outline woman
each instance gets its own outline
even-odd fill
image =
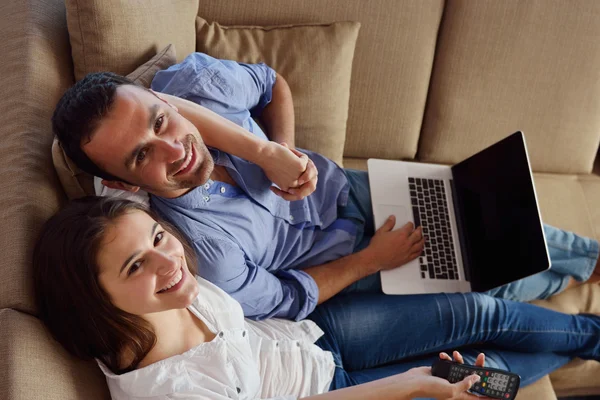
[[[194,278],[195,263],[192,253],[175,229],[160,220],[142,205],[124,200],[91,197],[73,202],[46,223],[34,251],[35,291],[40,317],[52,334],[69,352],[83,359],[95,358],[106,376],[113,399],[153,398],[240,399],[272,398],[285,399],[307,398],[330,399],[408,399],[419,397],[442,399],[467,399],[470,395],[464,391],[474,382],[472,376],[455,385],[430,375],[427,368],[409,368],[432,363],[432,358],[420,358],[449,347],[486,343],[491,366],[509,369],[521,375],[523,384],[528,384],[575,357],[600,360],[600,317],[591,315],[566,315],[526,304],[497,299],[475,293],[405,296],[406,306],[398,310],[398,321],[390,321],[390,335],[399,334],[395,329],[410,326],[414,334],[403,337],[405,345],[386,359],[376,350],[383,336],[370,334],[368,322],[355,322],[360,341],[374,350],[370,354],[354,357],[348,353],[353,344],[335,334],[336,328],[323,323],[319,313],[327,313],[328,307],[341,307],[333,301],[325,304],[308,321],[294,322],[275,319],[257,322],[244,319],[240,305],[210,282]],[[420,336],[423,325],[439,337]],[[410,312],[415,306],[432,312]],[[453,330],[452,341],[447,339],[447,330]],[[354,296],[348,296],[342,301],[351,302]],[[484,364],[481,355],[476,364]],[[356,357],[364,365],[356,365]]]

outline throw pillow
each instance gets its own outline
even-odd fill
[[[291,89],[294,103],[296,134],[296,146],[319,152],[341,165],[343,156],[350,89],[350,81],[355,45],[360,27],[359,22],[337,22],[329,24],[290,25],[265,27],[257,26],[222,26],[215,22],[210,23],[197,16],[196,21],[197,36],[196,41],[196,50],[217,58],[234,60],[247,63],[255,63],[264,62],[285,78]]]
[[[52,159],[60,181],[69,199],[72,199],[95,194],[93,177],[80,169],[70,160],[64,152],[57,139],[55,137],[52,147]],[[145,63],[134,70],[127,77],[137,83],[149,88],[154,75],[160,70],[165,69],[176,63],[176,53],[174,45],[170,44]]]
[[[65,0],[66,16],[76,80],[82,79],[87,73],[99,71],[111,71],[123,75],[127,74],[155,54],[160,49],[170,43],[174,44],[179,54],[178,63],[194,50],[195,18],[199,4],[197,0]]]

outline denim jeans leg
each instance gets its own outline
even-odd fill
[[[544,225],[544,231],[551,261],[551,269],[491,290],[486,292],[486,294],[496,297],[517,301],[529,301],[537,299],[545,299],[564,290],[572,277],[578,281],[585,281],[589,279],[593,271],[598,258],[598,242],[593,239],[580,236],[548,225]]]
[[[344,170],[350,185],[350,190],[348,204],[344,207],[340,207],[338,213],[341,218],[351,219],[357,223],[358,231],[357,241],[354,249],[354,253],[367,247],[374,232],[374,224],[368,176],[368,172],[349,169]],[[379,273],[375,273],[360,280],[347,287],[341,291],[342,294],[355,293],[381,293],[381,282]]]
[[[524,353],[485,347],[479,348],[470,347],[459,349],[466,363],[473,365],[478,353],[484,353],[486,357],[486,366],[510,371],[521,376],[521,388],[530,385],[549,373],[567,364],[573,358],[552,353]],[[430,366],[438,359],[439,355],[435,354],[368,369],[348,372],[342,369],[336,372],[330,390],[333,390],[365,383],[406,372],[412,368]]]
[[[400,361],[410,357],[416,357],[473,344],[487,344],[518,352],[553,353],[565,356],[600,360],[600,316],[586,315],[568,315],[545,309],[529,304],[499,299],[477,293],[443,294],[393,296],[378,294],[356,294],[337,296],[322,304],[307,318],[314,320],[337,344],[342,363],[347,371],[362,370]]]

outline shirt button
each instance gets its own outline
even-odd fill
[[[289,218],[292,222],[294,220],[294,216],[292,215],[291,214]]]
[[[210,197],[209,196],[205,196],[204,199],[207,203],[210,199]]]
[[[220,338],[223,338],[224,334],[223,332],[220,332],[219,335]]]
[[[301,346],[299,342],[296,342],[296,346],[299,347]]]
[[[221,193],[225,193],[226,190],[225,187],[221,187],[220,190]]]
[[[207,191],[210,187],[210,184],[209,183],[205,183],[207,184],[204,184],[204,187]]]
[[[319,225],[323,225],[323,221],[319,221]]]
[[[238,395],[241,391],[241,388],[237,387],[236,388]]]
[[[246,335],[246,331],[243,331],[242,336],[245,337]]]

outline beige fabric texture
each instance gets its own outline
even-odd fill
[[[127,74],[169,44],[174,44],[178,52],[178,62],[194,51],[195,14],[198,8],[198,0],[172,0],[167,2],[163,0],[66,0],[67,19],[76,81],[81,79],[89,72],[110,71],[123,75]]]
[[[312,23],[328,23],[332,21],[361,21],[361,30],[357,42],[352,72],[351,90],[344,156],[351,157],[413,158],[416,153],[428,88],[438,30],[444,4],[444,0],[407,1],[385,0],[374,2],[359,0],[310,0],[281,2],[277,0],[255,0],[247,3],[235,0],[202,0],[197,14],[209,22],[215,21],[223,25],[246,25],[267,26]]]
[[[517,130],[521,130],[525,133],[533,169],[540,172],[590,173],[600,140],[600,81],[599,77],[600,51],[600,2],[593,0],[576,0],[567,2],[560,0],[501,1],[491,0],[454,0],[447,3],[440,32],[418,157],[421,161],[453,164]]]
[[[356,40],[361,24],[353,22],[339,22],[322,25],[292,25],[267,27],[249,26],[222,26],[217,23],[208,23],[198,16],[197,21],[197,31],[196,50],[217,58],[234,60],[249,63],[263,62],[278,72],[289,84],[293,97],[295,117],[296,146],[319,152],[341,165],[346,134],[352,65]]]
[[[27,311],[33,311],[30,268],[30,256],[32,247],[41,223],[51,216],[65,199],[52,164],[50,150],[52,139],[50,119],[54,105],[62,93],[72,82],[72,70],[70,64],[60,62],[70,58],[68,36],[65,30],[64,5],[54,0],[38,0],[34,2],[0,2],[0,52],[0,68],[3,72],[0,76],[1,91],[0,104],[5,119],[0,128],[0,159],[2,163],[0,174],[2,189],[0,196],[1,224],[5,234],[0,236],[0,274],[2,283],[0,291],[0,308],[11,308]]]
[[[68,354],[51,336],[39,320],[31,316],[9,309],[0,310],[0,370],[4,372],[0,378],[0,398],[14,400],[57,400],[74,399],[97,400],[110,400],[107,385],[103,374],[94,362],[84,362],[76,360]],[[6,381],[6,371],[10,371],[11,379]]]
[[[68,157],[64,152],[56,137],[55,137],[52,144],[52,160],[62,186],[69,199],[73,199],[89,195],[95,195],[93,177],[80,169]],[[174,45],[170,44],[155,55],[149,60],[126,76],[131,80],[145,87],[149,88],[154,77],[157,72],[176,64],[176,51]]]

